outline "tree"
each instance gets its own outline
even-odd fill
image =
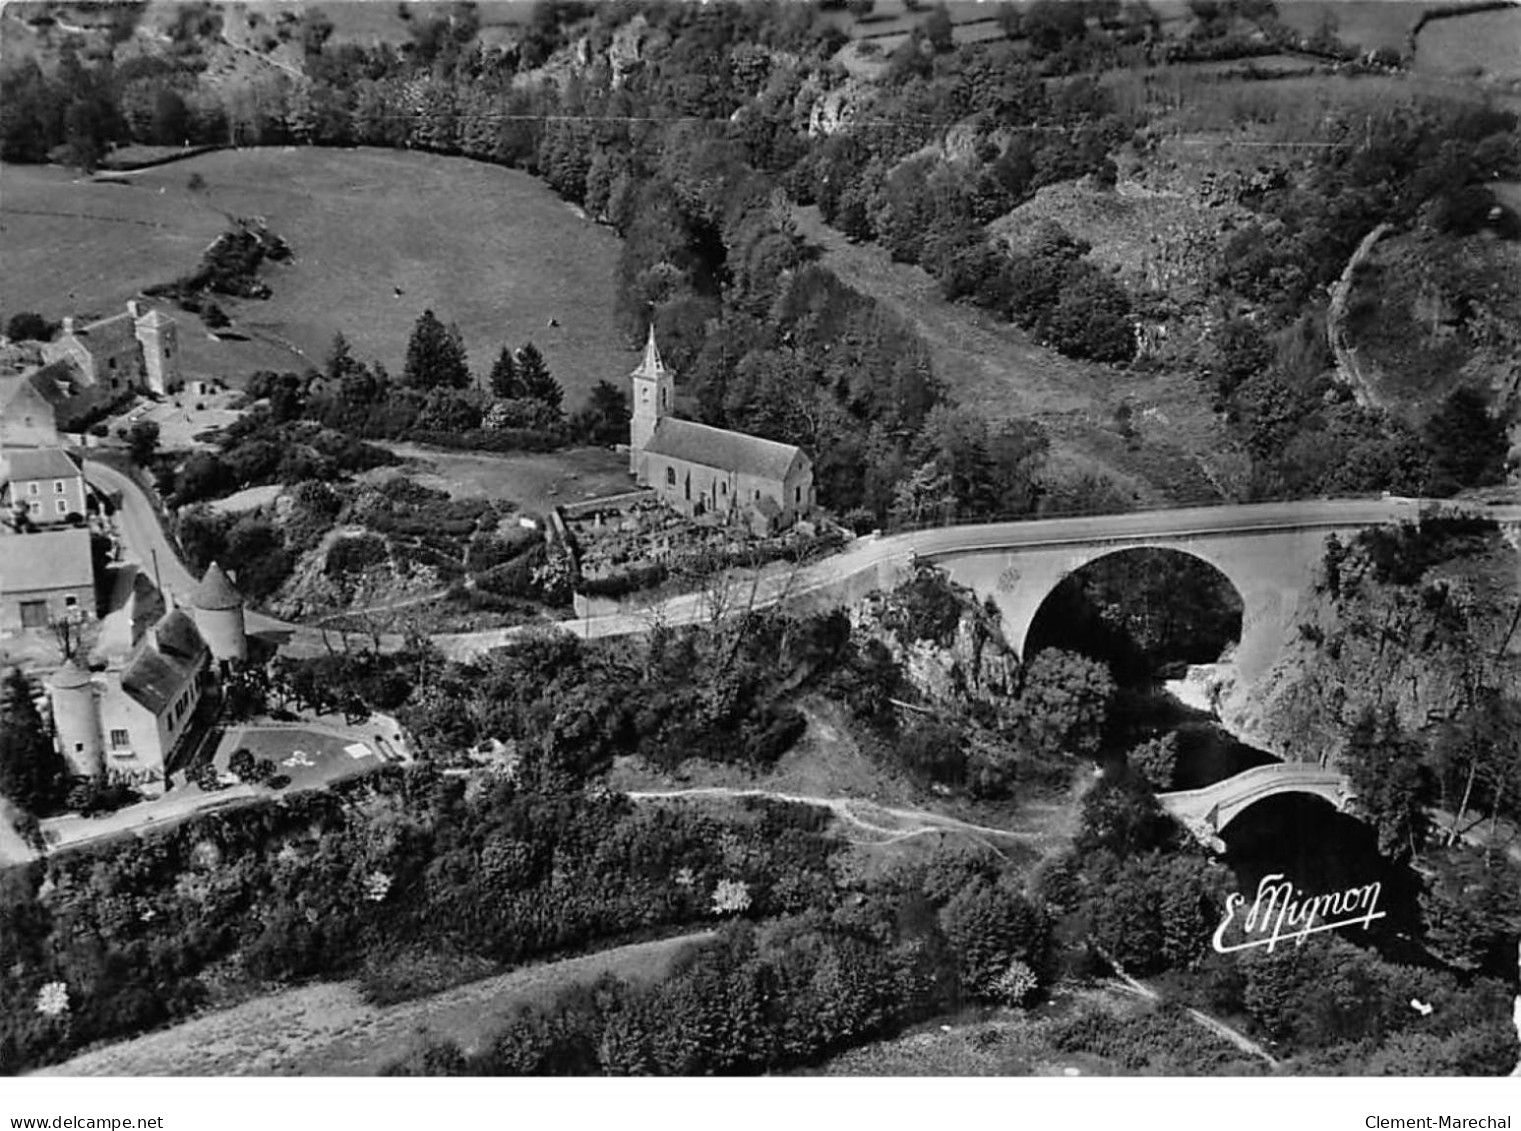
[[[342,382],[364,367],[353,357],[352,348],[345,335],[341,331],[335,334],[324,364],[323,374],[326,379],[333,382]]]
[[[599,381],[590,391],[586,407],[572,418],[572,429],[591,443],[612,444],[627,441],[629,433],[630,412],[625,390],[612,382],[604,379]]]
[[[1046,753],[1096,753],[1116,684],[1106,664],[1075,653],[1049,648],[1038,653],[1023,669],[1020,696],[1011,707],[1011,727],[1024,744]]]
[[[233,752],[229,759],[228,770],[244,782],[252,782],[255,778],[255,757],[249,748],[243,747]]]
[[[1170,732],[1165,735],[1151,740],[1132,749],[1127,756],[1130,766],[1144,777],[1156,790],[1164,792],[1172,788],[1179,755],[1176,732]]]
[[[6,336],[15,341],[31,340],[36,341],[48,341],[56,327],[39,314],[32,312],[19,312],[10,317],[6,325]]]
[[[942,2],[933,8],[922,25],[925,38],[937,54],[947,53],[954,48],[954,26],[946,5]]]
[[[504,344],[490,371],[488,382],[493,395],[500,399],[519,399],[526,395],[511,351]]]
[[[30,814],[46,814],[59,802],[68,779],[66,765],[48,737],[41,715],[34,704],[30,683],[18,668],[11,668],[0,682],[0,793]]]
[[[471,380],[462,340],[456,326],[445,327],[430,309],[426,309],[416,322],[408,344],[402,380],[408,385],[420,389],[445,388],[467,388]]]
[[[939,913],[940,925],[957,957],[963,987],[974,996],[991,998],[997,995],[1000,980],[1017,960],[1037,972],[1045,966],[1049,932],[1046,917],[1018,889],[1012,881],[977,879],[954,894]]]
[[[1140,855],[1167,844],[1176,837],[1176,826],[1163,810],[1146,782],[1136,775],[1109,772],[1083,796],[1080,812],[1080,830],[1074,841],[1075,848],[1085,855],[1106,849],[1121,857]]]
[[[563,398],[563,391],[550,372],[542,355],[532,342],[527,342],[516,354],[516,366],[518,378],[525,396],[542,401],[559,411]]]
[[[155,421],[140,419],[132,424],[128,430],[126,439],[130,455],[134,463],[141,467],[147,467],[158,448],[160,437],[160,427]]]
[[[1431,773],[1424,764],[1422,743],[1403,732],[1391,705],[1379,712],[1367,707],[1352,728],[1343,760],[1352,788],[1355,808],[1366,816],[1376,828],[1379,852],[1397,861],[1407,860],[1419,852],[1431,827],[1427,809],[1434,800],[1435,791]]]
[[[1490,415],[1481,393],[1467,385],[1453,389],[1426,424],[1425,437],[1430,449],[1434,475],[1432,492],[1442,495],[1451,494],[1463,488],[1496,484],[1504,479],[1508,439],[1504,420]]]

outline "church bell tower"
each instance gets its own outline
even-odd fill
[[[643,481],[640,464],[643,451],[653,435],[659,419],[671,412],[674,393],[674,373],[661,360],[657,346],[652,322],[642,362],[631,372],[632,388],[632,409],[630,425],[630,473]]]

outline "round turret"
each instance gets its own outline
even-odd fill
[[[88,670],[71,658],[49,678],[47,682],[58,746],[74,774],[94,778],[104,774],[103,746],[93,684]]]
[[[196,626],[207,644],[214,659],[224,662],[245,660],[247,651],[243,599],[219,565],[213,562],[208,568],[192,597],[191,605]]]

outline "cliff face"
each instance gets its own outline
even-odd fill
[[[1419,733],[1460,713],[1483,687],[1521,697],[1521,555],[1513,542],[1492,531],[1446,549],[1443,558],[1402,583],[1384,577],[1362,549],[1353,547],[1343,561],[1326,571],[1299,607],[1299,636],[1256,686],[1229,686],[1221,699],[1221,720],[1243,739],[1290,760],[1336,763],[1352,725],[1365,709],[1392,705],[1403,729]]]
[[[980,604],[972,592],[955,585],[936,571],[923,568],[907,582],[888,593],[874,593],[850,607],[852,630],[861,639],[878,639],[902,667],[906,678],[919,694],[930,702],[947,703],[976,700],[995,703],[1015,694],[1019,661],[1004,641],[996,617]]]

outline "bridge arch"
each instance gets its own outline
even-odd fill
[[[1216,662],[1223,652],[1240,644],[1246,603],[1241,585],[1208,546],[1138,543],[1127,545],[1100,545],[1070,562],[1071,568],[1035,603],[1020,654],[1055,646],[1107,653],[1120,679],[1129,666],[1141,678],[1149,677],[1156,661]]]
[[[1065,578],[1096,560],[1124,550],[1151,549],[1178,551],[1210,564],[1228,580],[1242,600],[1242,624],[1234,661],[1238,678],[1249,683],[1264,674],[1278,656],[1291,632],[1300,595],[1311,586],[1329,528],[1306,525],[1272,526],[1265,524],[1240,530],[1172,533],[1162,532],[1126,537],[1071,536],[1059,539],[1004,542],[997,528],[988,528],[988,540],[921,549],[919,556],[944,568],[952,580],[993,601],[1000,611],[1005,639],[1015,652],[1025,658],[1031,626],[1042,605]]]
[[[1327,802],[1339,812],[1346,812],[1355,795],[1348,777],[1336,771],[1304,763],[1274,763],[1246,770],[1229,778],[1200,789],[1159,794],[1158,800],[1164,808],[1202,840],[1215,841],[1234,820],[1260,801],[1288,794],[1308,795]]]

